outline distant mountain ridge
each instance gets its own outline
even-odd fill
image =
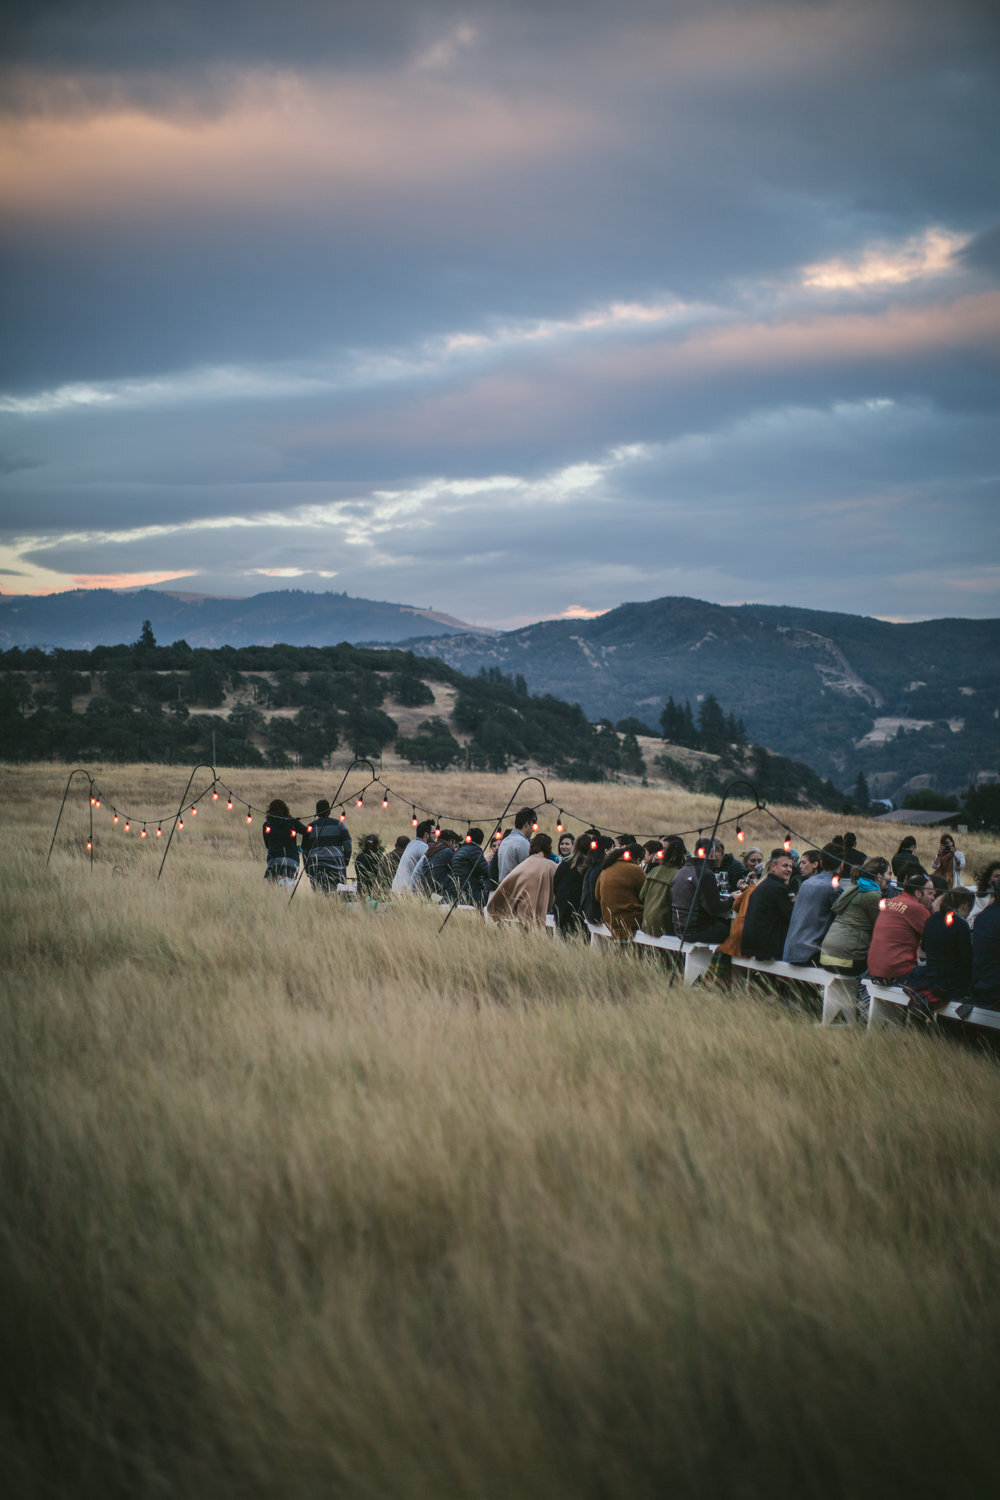
[[[156,638],[167,643],[181,638],[198,647],[269,645],[279,642],[294,645],[328,645],[374,641],[394,643],[418,634],[424,638],[473,628],[446,614],[412,606],[350,597],[345,593],[280,590],[265,592],[244,599],[145,589],[136,590],[82,589],[44,596],[0,595],[0,648],[37,645],[85,649],[137,640],[144,620],[150,620]]]
[[[997,770],[1000,761],[1000,620],[941,620],[899,625],[866,617],[785,606],[724,606],[683,597],[669,597],[644,603],[628,603],[590,620],[550,620],[491,637],[469,634],[408,643],[417,654],[436,655],[467,674],[494,667],[523,675],[531,693],[550,692],[581,705],[590,716],[617,719],[633,715],[655,726],[666,697],[696,702],[712,692],[726,711],[743,718],[750,740],[773,746],[845,784],[861,770],[892,789],[908,776],[930,773],[936,786],[964,787],[980,772]]]

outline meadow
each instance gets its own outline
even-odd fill
[[[85,846],[89,812],[83,789],[73,794],[49,866],[44,862],[68,768],[12,765],[5,775],[0,1113],[0,1297],[2,1301],[0,1476],[5,1496],[241,1500],[343,1496],[355,1500],[640,1500],[649,1496],[977,1497],[993,1492],[1000,1453],[995,1410],[1000,1366],[1000,1076],[993,1053],[898,1027],[877,1035],[821,1026],[764,999],[683,987],[655,959],[487,925],[410,900],[372,910],[300,891],[293,902],[264,884],[259,820],[203,802],[155,880],[163,846],[97,811],[93,870]],[[641,834],[710,826],[714,803],[659,787],[553,786],[561,806]],[[395,770],[385,780],[443,814],[500,812],[517,779]],[[106,767],[95,771],[104,795],[135,815],[176,806],[186,775],[167,767]],[[257,806],[280,794],[300,813],[332,788],[328,774],[223,772]],[[351,810],[353,832],[408,833],[408,808]],[[828,813],[776,810],[821,841],[845,824]],[[868,852],[892,852],[900,833],[851,819]],[[748,842],[778,843],[767,818],[747,819]],[[995,852],[984,840],[962,838],[973,869]]]

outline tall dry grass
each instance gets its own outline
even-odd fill
[[[995,1481],[998,1356],[998,1073],[992,1056],[900,1031],[873,1037],[822,1028],[761,1001],[685,990],[654,963],[455,917],[439,937],[440,914],[415,901],[372,912],[303,893],[292,904],[262,883],[259,837],[216,808],[183,837],[156,884],[157,850],[101,828],[93,875],[78,840],[85,812],[77,805],[47,871],[43,863],[64,774],[14,768],[3,877],[2,1230],[4,1473],[11,1496],[272,1497],[520,1497],[986,1495]],[[601,821],[626,826],[681,812],[636,790],[571,789]],[[159,769],[102,775],[148,806],[180,795],[172,773]],[[499,782],[428,781],[425,799],[506,798]],[[262,802],[292,778],[231,781]]]

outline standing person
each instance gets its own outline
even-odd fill
[[[943,834],[940,840],[938,851],[932,863],[932,872],[943,878],[949,889],[962,885],[962,875],[965,865],[965,854],[957,850],[954,838],[949,834]]]
[[[571,856],[561,862],[555,874],[553,888],[553,906],[557,928],[563,936],[585,932],[585,922],[582,909],[582,901],[584,881],[591,859],[591,834],[585,833],[576,838]]]
[[[487,914],[492,921],[515,919],[526,925],[544,925],[548,912],[552,909],[553,887],[557,866],[551,862],[552,844],[548,835],[538,832],[531,840],[528,857],[516,864],[491,895],[486,908]]]
[[[904,882],[908,874],[922,872],[922,868],[917,851],[917,842],[915,836],[906,836],[901,841],[891,860],[893,878],[899,882]]]
[[[883,898],[873,931],[868,957],[868,970],[873,983],[886,985],[915,984],[921,981],[923,970],[917,966],[918,951],[931,908],[937,894],[930,878],[918,874],[907,877],[902,892]]]
[[[397,894],[413,891],[417,867],[426,854],[434,826],[433,820],[427,819],[418,824],[415,833],[415,837],[408,842],[401,856],[391,887],[392,893]]]
[[[803,879],[794,903],[782,954],[783,962],[810,966],[818,960],[823,940],[832,919],[832,908],[840,892],[832,881],[841,863],[834,855],[810,849],[801,855],[800,869]]]
[[[524,807],[517,812],[513,831],[505,837],[499,847],[497,855],[497,875],[498,883],[503,881],[517,865],[529,856],[530,850],[529,840],[537,820],[537,814],[534,808]]]
[[[263,838],[266,850],[265,880],[284,884],[295,881],[299,871],[300,852],[296,838],[306,835],[306,829],[300,821],[292,817],[286,803],[280,799],[274,799],[268,807],[263,828]]]
[[[788,889],[793,870],[791,854],[778,847],[772,851],[764,880],[749,895],[742,937],[742,951],[744,955],[764,961],[781,959],[793,910],[793,902]]]
[[[640,846],[636,843],[613,848],[605,858],[595,886],[595,896],[600,905],[601,915],[613,938],[620,940],[632,939],[639,927],[643,911],[640,894],[646,878],[642,867]]]
[[[584,876],[581,900],[581,910],[586,921],[598,925],[602,920],[600,906],[596,896],[596,886],[606,854],[612,847],[612,838],[590,829],[590,862]]]
[[[345,824],[331,816],[330,802],[322,798],[316,802],[316,815],[306,829],[303,846],[306,871],[313,889],[325,893],[336,892],[339,883],[345,881],[347,866],[352,850],[352,838]]]
[[[484,834],[482,828],[474,827],[469,829],[466,840],[456,850],[452,860],[450,897],[464,903],[484,908],[490,889],[490,870],[482,849]]]

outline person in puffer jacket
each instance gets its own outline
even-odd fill
[[[451,867],[451,887],[448,893],[450,899],[458,898],[460,903],[484,908],[491,889],[490,869],[482,850],[484,831],[480,828],[474,827],[469,829],[466,840],[454,852]]]
[[[262,830],[266,851],[265,880],[272,882],[283,882],[294,881],[298,875],[300,854],[297,838],[306,836],[306,828],[299,820],[291,816],[287,805],[282,799],[274,799],[268,806]]]
[[[325,893],[336,892],[338,884],[344,881],[353,846],[351,836],[345,824],[331,816],[329,800],[321,799],[316,802],[316,817],[308,824],[303,841],[303,853],[306,871],[313,889]]]

